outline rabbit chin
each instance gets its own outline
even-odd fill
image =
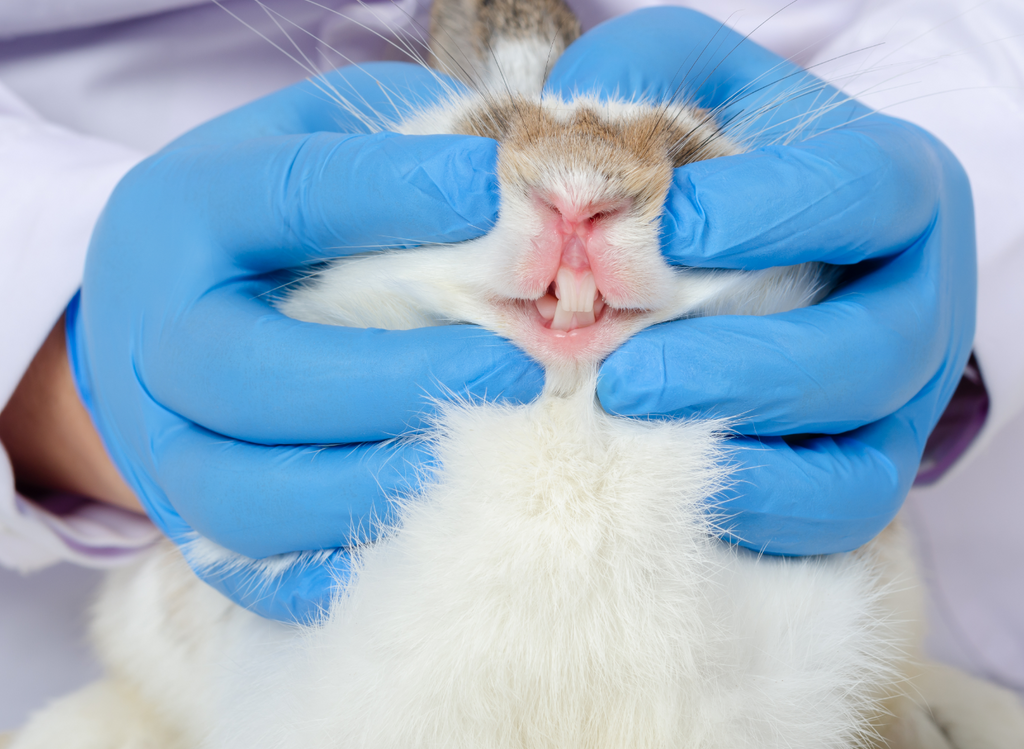
[[[536,301],[518,300],[498,302],[498,316],[503,322],[501,332],[547,369],[563,370],[568,367],[587,369],[598,363],[644,326],[649,314],[638,310],[619,310],[606,305],[594,312],[594,322],[563,331],[552,326],[552,321],[542,314]]]

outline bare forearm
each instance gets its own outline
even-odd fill
[[[16,479],[23,484],[42,489],[69,491],[136,511],[142,512],[138,499],[123,480],[111,461],[75,388],[65,350],[64,320],[62,316],[35,357],[9,402],[0,415],[0,438],[11,459]]]

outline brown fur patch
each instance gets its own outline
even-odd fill
[[[538,165],[542,164],[553,169],[574,168],[591,172],[617,188],[618,197],[633,199],[642,213],[658,214],[668,189],[672,168],[695,161],[735,153],[737,149],[703,110],[689,109],[694,119],[680,124],[677,107],[641,106],[631,113],[615,115],[586,104],[573,105],[571,114],[563,116],[540,103],[518,96],[491,99],[456,124],[455,132],[492,138],[500,142],[499,172],[504,184],[528,186],[539,178]]]

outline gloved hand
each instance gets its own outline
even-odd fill
[[[389,516],[384,496],[401,488],[420,458],[412,448],[376,443],[420,425],[430,399],[450,391],[531,400],[542,386],[542,372],[507,341],[468,325],[401,332],[347,329],[305,324],[283,317],[268,304],[283,282],[278,270],[378,247],[462,240],[482,233],[495,218],[498,197],[493,180],[496,146],[491,140],[450,136],[416,137],[368,133],[366,123],[398,115],[395,106],[414,97],[425,103],[446,95],[436,75],[413,65],[383,63],[331,74],[332,84],[359,107],[345,113],[308,82],[284,90],[202,126],[136,167],[118,186],[95,229],[80,296],[68,313],[69,356],[78,388],[115,463],[160,528],[179,544],[199,533],[229,549],[257,558],[293,551],[339,548],[375,535],[374,521]],[[324,603],[334,581],[348,572],[348,555],[341,550],[264,586],[228,569],[198,569],[211,584],[242,605],[275,619],[305,619]]]
[[[576,42],[556,64],[547,87],[564,95],[576,91],[667,100],[682,94],[715,111],[718,121],[752,136],[751,153],[677,168],[663,219],[663,252],[671,263],[690,266],[757,269],[816,260],[853,267],[850,280],[816,307],[768,317],[719,317],[679,321],[643,331],[610,356],[602,367],[598,393],[604,408],[618,414],[671,416],[722,415],[734,418],[740,437],[732,440],[737,482],[721,503],[727,537],[753,549],[790,555],[841,552],[866,543],[892,519],[912,484],[926,440],[953,393],[967,362],[974,334],[976,281],[973,209],[968,179],[955,157],[931,135],[908,123],[875,113],[798,68],[695,11],[665,8],[640,11],[599,26]]]

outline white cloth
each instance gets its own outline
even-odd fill
[[[251,25],[299,58],[275,21],[287,28],[304,53],[325,68],[345,62],[329,49],[342,50],[352,62],[401,56],[372,32],[395,28],[419,37],[426,22],[427,0],[335,4],[336,12],[305,0],[273,0],[269,15],[251,0],[224,0],[221,7],[204,0],[5,0],[0,10],[0,102],[0,402],[5,402],[78,284],[91,227],[116,181],[134,162],[200,122],[304,77],[307,73],[245,24]],[[1024,189],[1024,6],[1011,0],[994,0],[966,10],[955,0],[803,0],[780,11],[784,0],[694,0],[685,3],[747,32],[755,29],[753,39],[826,77],[873,106],[921,124],[939,136],[958,155],[970,175],[976,198],[980,269],[980,306],[975,350],[992,403],[987,423],[971,451],[974,455],[1024,411],[1024,349],[1019,332],[1024,311],[1024,212],[1017,207]],[[116,563],[151,541],[153,530],[145,521],[110,508],[84,507],[68,514],[53,513],[16,495],[6,456],[0,454],[0,563],[29,570],[62,558],[99,566]],[[571,0],[587,27],[614,14],[650,3],[640,0]],[[999,517],[1021,504],[1019,494],[1003,496],[986,509],[992,547],[1018,541]],[[1011,612],[978,604],[976,617],[992,616],[1024,625],[1024,603]],[[939,514],[918,525],[939,538],[953,525]],[[1024,688],[1024,655],[1011,678]],[[1007,461],[993,469],[1013,474],[1017,466]],[[1010,430],[1012,438],[1024,444],[1024,432]]]

